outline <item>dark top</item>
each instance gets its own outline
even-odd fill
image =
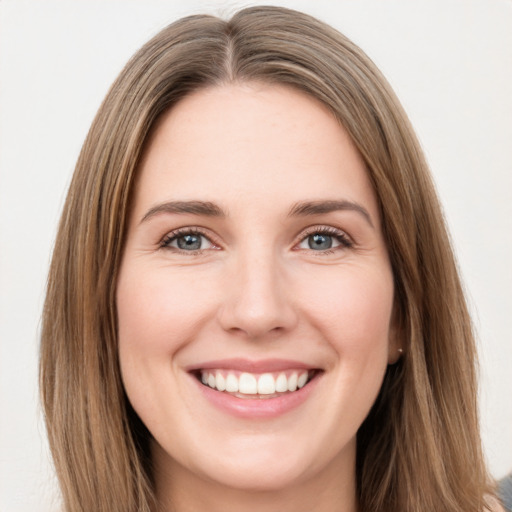
[[[498,495],[507,511],[512,512],[512,472],[498,482]]]

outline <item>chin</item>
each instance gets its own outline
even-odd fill
[[[305,476],[307,469],[302,466],[300,467],[288,460],[280,460],[276,457],[270,455],[263,461],[253,462],[249,461],[245,461],[241,464],[237,461],[230,464],[228,460],[220,467],[214,467],[210,472],[208,467],[204,467],[203,470],[208,472],[205,476],[211,481],[222,486],[236,490],[248,492],[277,492],[292,488],[301,483]]]
[[[315,467],[315,463],[303,448],[297,449],[304,443],[285,442],[279,435],[277,439],[247,439],[241,443],[234,440],[225,444],[223,451],[215,450],[213,446],[201,445],[196,445],[197,452],[191,457],[182,457],[180,453],[171,453],[155,441],[152,447],[152,454],[157,468],[165,469],[161,472],[172,475],[187,474],[193,480],[197,478],[214,486],[220,486],[240,491],[257,492],[274,492],[292,488],[303,480]]]

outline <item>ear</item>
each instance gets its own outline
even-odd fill
[[[395,304],[393,308],[389,331],[388,358],[388,364],[391,365],[396,363],[402,356],[405,350],[405,338],[404,331],[397,305]]]

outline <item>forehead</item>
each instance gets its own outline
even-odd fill
[[[368,201],[370,210],[375,207],[374,195],[362,158],[345,130],[323,104],[308,95],[289,87],[255,83],[218,86],[198,91],[184,98],[159,120],[147,145],[140,165],[136,199],[138,205],[173,199],[198,199],[218,202],[250,197],[252,202],[261,201],[260,206],[306,199],[312,200],[341,195],[343,199]]]

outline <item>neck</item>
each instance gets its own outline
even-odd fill
[[[160,447],[153,450],[153,457],[155,472],[156,493],[161,512],[196,512],[201,509],[210,512],[253,512],[258,509],[267,512],[357,512],[355,468],[355,448],[351,447],[350,457],[340,457],[312,477],[299,479],[284,488],[274,489],[257,488],[257,482],[252,489],[232,487],[193,472],[170,458]]]

